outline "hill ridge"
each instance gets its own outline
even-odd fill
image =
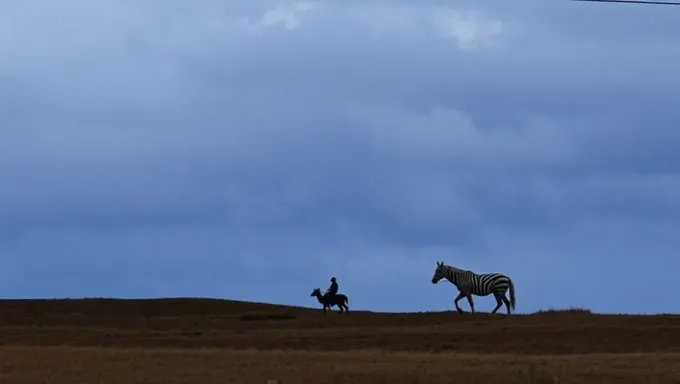
[[[0,298],[0,306],[33,305],[47,304],[68,306],[74,309],[79,305],[133,305],[137,304],[160,305],[184,304],[193,307],[204,304],[213,306],[213,308],[221,307],[226,310],[231,309],[237,312],[242,311],[279,311],[283,310],[296,311],[320,311],[322,307],[315,302],[309,305],[300,305],[215,297],[205,296],[176,296],[142,297],[131,298],[127,297],[85,296],[81,297],[5,298]],[[578,308],[550,308],[532,312],[514,312],[512,316],[557,315],[576,314],[598,316],[680,316],[673,313],[606,313],[594,312],[588,309]],[[459,315],[453,309],[409,311],[376,311],[368,309],[350,309],[350,313],[361,313],[381,315],[411,315],[434,314],[450,314]],[[480,315],[490,313],[487,311],[476,311]],[[503,312],[498,313],[503,316]]]

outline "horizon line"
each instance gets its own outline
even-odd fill
[[[222,301],[244,303],[267,306],[273,306],[315,310],[322,310],[316,307],[269,302],[255,301],[205,296],[165,296],[143,297],[116,297],[94,296],[81,296],[77,297],[45,297],[23,298],[6,298],[0,297],[0,303],[4,302],[35,301],[90,301],[94,300],[109,301],[158,301],[181,300],[191,300]],[[601,315],[646,316],[680,315],[680,313],[666,312],[597,312],[587,308],[575,306],[559,308],[550,307],[528,312],[516,311],[512,315],[523,315],[569,313],[579,313],[593,315]],[[419,314],[453,312],[458,313],[453,309],[433,310],[395,311],[375,311],[368,309],[354,309],[353,312],[358,312],[380,314]],[[475,314],[489,314],[490,312],[478,311]],[[463,315],[471,315],[468,309]],[[594,0],[571,0],[574,1],[596,1]]]

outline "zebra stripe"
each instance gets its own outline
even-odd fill
[[[495,314],[502,305],[506,305],[508,316],[515,307],[515,302],[514,285],[511,279],[506,275],[499,273],[491,273],[479,274],[452,266],[437,262],[437,267],[432,278],[432,283],[436,285],[443,277],[458,288],[459,293],[454,302],[456,309],[461,313],[463,312],[457,302],[466,296],[473,314],[475,311],[472,295],[481,296],[486,296],[493,294],[496,300],[497,305],[491,313]],[[505,293],[510,290],[510,301],[506,298]]]

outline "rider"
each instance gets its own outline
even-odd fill
[[[326,295],[330,296],[331,297],[335,295],[338,291],[338,285],[337,281],[335,277],[332,277],[330,281],[331,281],[331,284],[328,290],[326,291]]]

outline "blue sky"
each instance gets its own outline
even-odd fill
[[[671,7],[550,1],[357,1],[191,1],[73,0],[66,3],[20,0],[0,4],[0,295],[9,298],[107,296],[121,297],[206,296],[316,306],[309,294],[316,287],[326,288],[333,274],[354,308],[393,311],[452,309],[455,287],[429,282],[438,260],[478,272],[504,272],[514,279],[520,313],[550,307],[586,306],[600,312],[678,312],[676,273],[680,265],[680,110],[675,109],[680,99],[680,12]],[[494,298],[476,298],[477,310],[492,310]]]

